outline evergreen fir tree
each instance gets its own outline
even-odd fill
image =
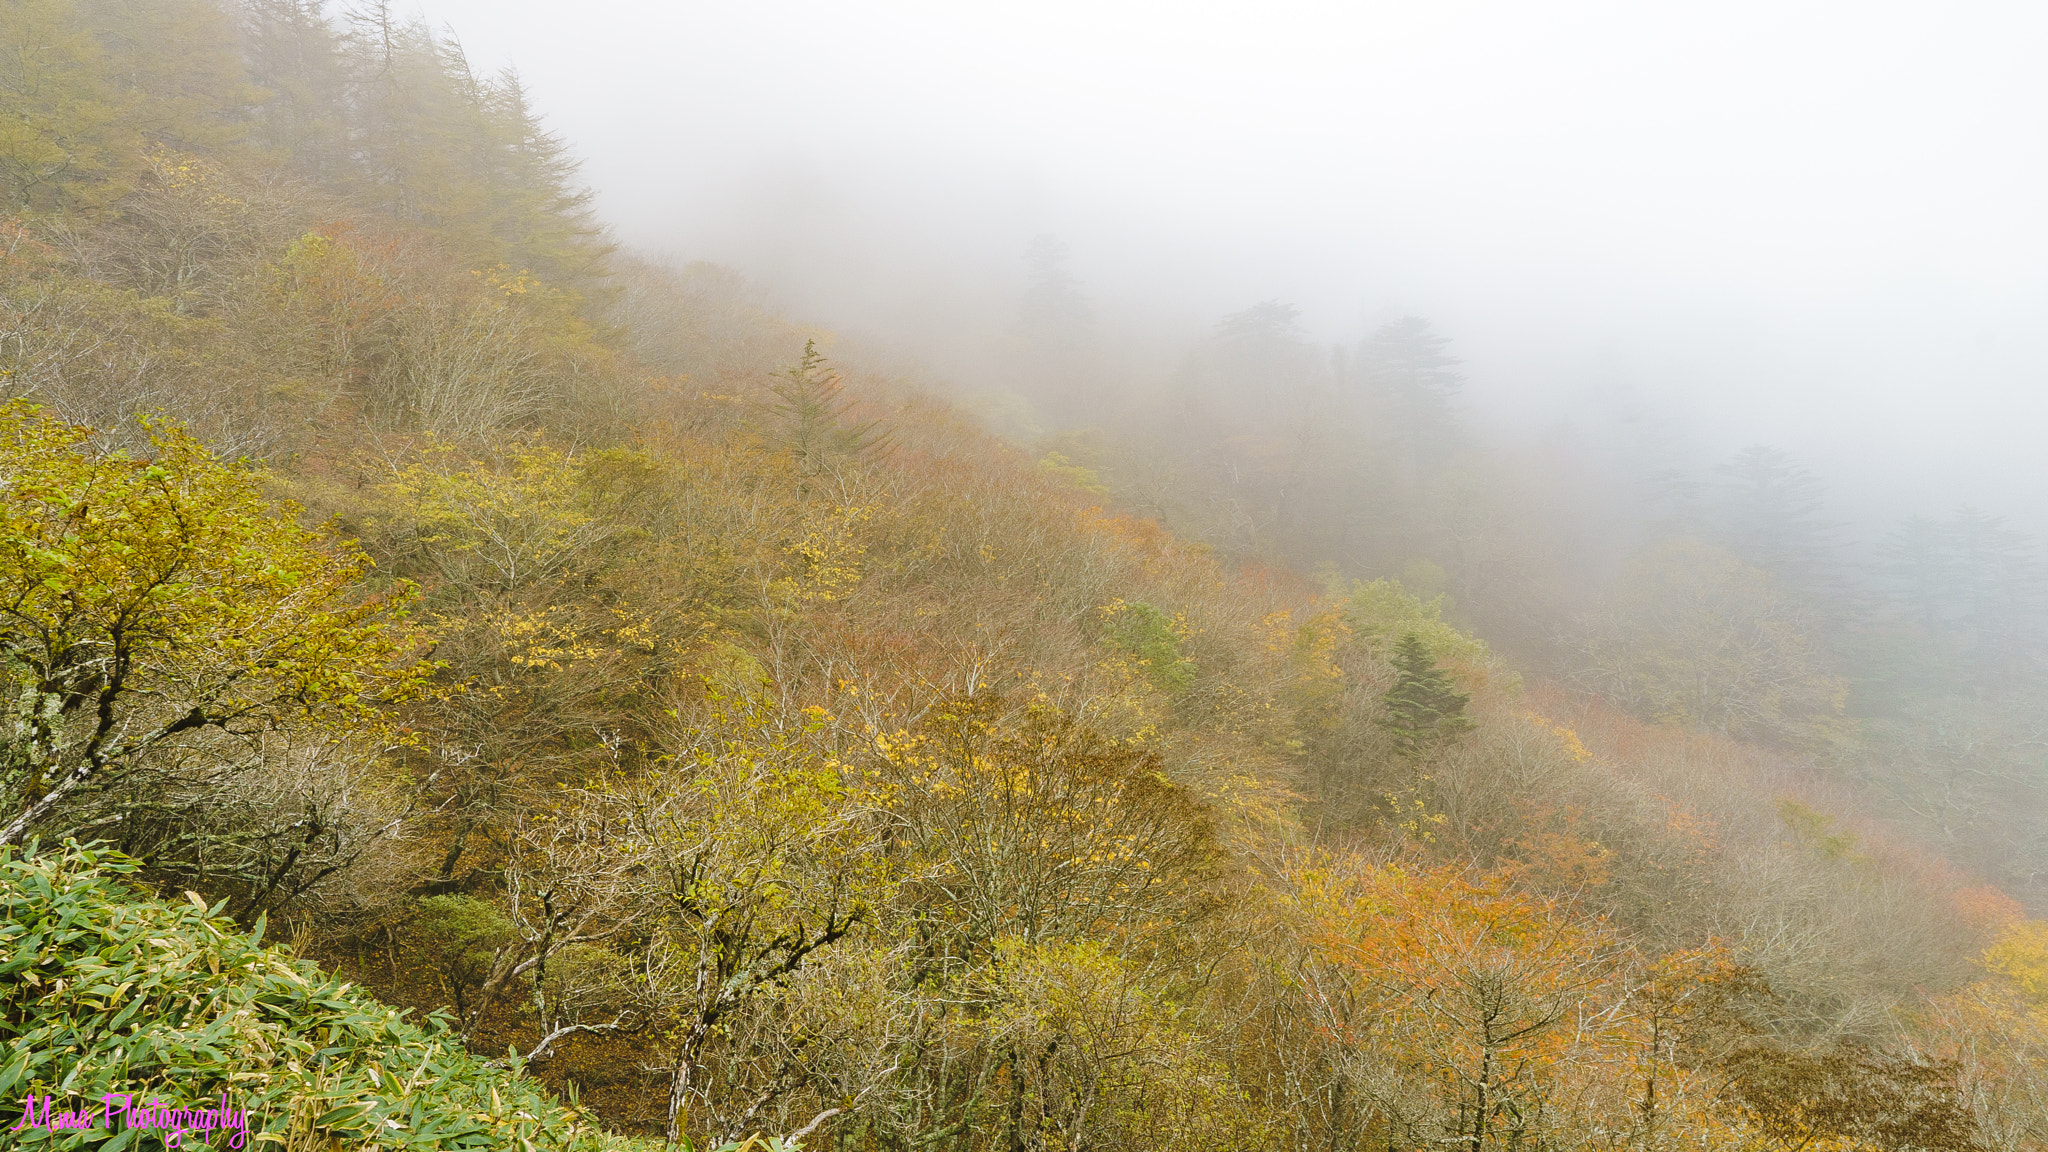
[[[1753,444],[1716,469],[1724,479],[1720,513],[1722,535],[1729,550],[1749,564],[1770,574],[1782,587],[1813,602],[1839,595],[1841,582],[1837,554],[1839,525],[1825,517],[1826,489],[1822,481],[1779,449]]]
[[[297,175],[321,186],[337,183],[346,177],[349,163],[346,90],[347,80],[336,31],[323,14],[321,0],[242,0],[240,36],[249,79],[267,95],[256,106],[250,127],[250,141]]]
[[[851,416],[851,402],[843,393],[842,378],[830,369],[812,340],[807,340],[801,360],[771,387],[783,427],[777,439],[795,456],[804,475],[815,475],[828,469],[835,457],[849,457],[885,447],[890,437],[873,421],[855,421]]]
[[[1398,678],[1384,698],[1385,711],[1379,722],[1392,734],[1397,751],[1405,758],[1415,759],[1471,729],[1475,724],[1463,713],[1470,696],[1456,690],[1448,673],[1439,666],[1418,632],[1410,631],[1402,633],[1393,655]]]
[[[1081,420],[1102,399],[1095,375],[1097,348],[1095,322],[1088,300],[1066,265],[1067,247],[1054,237],[1042,235],[1033,240],[1026,252],[1029,274],[1013,331],[1017,349],[1016,365],[1020,384],[1061,422]]]
[[[1391,438],[1391,447],[1407,469],[1410,483],[1418,483],[1442,467],[1457,441],[1458,423],[1453,404],[1465,381],[1457,369],[1461,362],[1448,353],[1449,338],[1433,331],[1428,321],[1412,315],[1381,326],[1360,348],[1357,360],[1359,375]]]
[[[578,163],[560,138],[544,129],[517,74],[508,69],[481,88],[482,112],[487,116],[491,147],[487,158],[490,193],[487,221],[496,240],[504,245],[509,261],[562,285],[582,283],[599,272],[613,248],[591,210],[592,192],[578,183]]]
[[[1267,301],[1221,319],[1215,327],[1215,362],[1225,394],[1255,406],[1270,405],[1275,399],[1293,396],[1315,377],[1320,357],[1300,325],[1298,307],[1277,301]]]

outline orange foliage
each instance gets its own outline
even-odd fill
[[[1548,889],[1573,890],[1606,886],[1612,878],[1614,852],[1593,841],[1570,832],[1539,831],[1512,842],[1523,855],[1517,869],[1531,884]]]
[[[1583,914],[1566,901],[1528,891],[1516,884],[1514,868],[1479,872],[1459,868],[1384,865],[1305,871],[1295,876],[1312,921],[1312,940],[1334,964],[1353,973],[1371,1010],[1356,1016],[1371,1033],[1341,1037],[1350,1043],[1375,1047],[1410,1079],[1433,1085],[1441,1105],[1460,1116],[1461,1136],[1483,1147],[1489,1130],[1513,1128],[1543,1110],[1591,1019],[1608,1010],[1612,989],[1627,962],[1628,952],[1603,919]]]
[[[1959,889],[1950,895],[1950,900],[1958,915],[1968,926],[1983,932],[1994,933],[2024,919],[2025,911],[2019,902],[1994,886],[1983,885]]]
[[[1083,529],[1106,537],[1138,556],[1148,559],[1159,558],[1178,546],[1178,542],[1155,520],[1118,513],[1105,513],[1098,505],[1077,510],[1076,520]]]

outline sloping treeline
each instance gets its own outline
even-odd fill
[[[446,1011],[445,1033],[484,1057],[505,1052],[617,1130],[702,1142],[766,1130],[846,1149],[1601,1147],[2023,1149],[2043,1141],[2048,930],[1993,886],[1846,811],[1823,782],[1733,736],[1644,722],[1597,700],[1531,689],[1410,581],[1310,580],[1185,542],[1090,492],[1121,457],[1038,465],[929,396],[830,361],[831,337],[763,312],[727,272],[648,267],[605,249],[563,159],[508,78],[476,78],[455,46],[374,7],[329,21],[307,4],[37,0],[7,8],[0,81],[28,113],[0,135],[11,213],[1,301],[4,647],[11,697],[6,840],[106,839],[164,891],[196,890],[241,920],[288,924],[300,950],[394,1003]],[[1369,462],[1395,473],[1429,466],[1422,448]],[[1417,374],[1442,351],[1411,325]],[[1443,415],[1417,387],[1417,426]]]
[[[1717,463],[1694,460],[1682,431],[1622,404],[1515,442],[1478,428],[1460,399],[1464,379],[1448,338],[1413,316],[1381,325],[1355,344],[1317,347],[1288,306],[1270,301],[1225,318],[1160,378],[1125,388],[1111,376],[1117,345],[1050,243],[1039,245],[1000,383],[1043,413],[1044,426],[1012,428],[1035,445],[1042,465],[1231,556],[1281,558],[1301,570],[1396,578],[1424,595],[1445,594],[1447,610],[1525,664],[1650,720],[1718,732],[1816,762],[1856,793],[1858,803],[1935,844],[1948,858],[1992,877],[2037,909],[2048,856],[2048,772],[2037,721],[2048,696],[2048,571],[2037,542],[1998,516],[1973,508],[1903,519],[1860,540],[1830,514],[1826,483],[1781,450],[1755,445]]]

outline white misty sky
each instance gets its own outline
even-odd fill
[[[1948,2],[1270,2],[747,0],[719,4],[644,0],[414,0],[429,22],[451,25],[480,66],[517,65],[543,111],[583,158],[605,217],[631,245],[736,264],[818,319],[901,330],[986,325],[1016,281],[1025,238],[1049,230],[1072,244],[1075,269],[1101,303],[1195,324],[1269,297],[1298,302],[1319,337],[1347,340],[1397,310],[1430,315],[1470,361],[1474,406],[1497,420],[1537,425],[1589,411],[1586,395],[1634,394],[1690,420],[1708,450],[1767,439],[1801,452],[1844,488],[1924,512],[1959,499],[2048,521],[2048,473],[2035,448],[2048,407],[2048,4]]]

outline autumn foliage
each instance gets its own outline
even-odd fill
[[[10,698],[4,840],[110,839],[160,891],[196,891],[243,921],[288,924],[301,951],[392,1004],[448,1014],[433,1034],[563,1092],[614,1131],[702,1144],[773,1132],[850,1152],[1231,1149],[1782,1149],[1793,1152],[2048,1148],[2048,931],[2004,885],[1883,819],[1830,763],[1856,736],[1785,580],[1703,542],[1668,542],[1639,555],[1576,634],[1573,685],[1547,685],[1463,625],[1511,619],[1483,580],[1537,561],[1518,553],[1454,572],[1409,558],[1434,517],[1477,547],[1542,549],[1457,520],[1492,514],[1428,471],[1456,442],[1445,342],[1418,320],[1388,325],[1367,349],[1379,429],[1361,461],[1251,432],[1178,457],[1075,433],[1027,453],[842,338],[772,315],[725,269],[654,267],[610,251],[514,81],[476,79],[457,47],[377,6],[337,24],[296,2],[35,3],[4,16],[45,96],[0,134],[0,376],[0,642]],[[1279,305],[1228,320],[1183,391],[1228,413],[1293,322]],[[137,13],[155,18],[202,68],[183,92],[130,50]],[[1383,520],[1288,486],[1294,468],[1413,497]],[[1346,561],[1312,581],[1274,555],[1314,547]]]

